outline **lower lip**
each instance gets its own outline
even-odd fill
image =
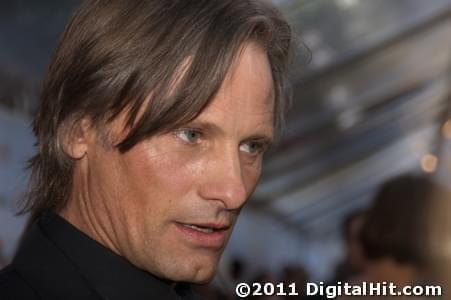
[[[206,233],[184,226],[180,223],[176,223],[177,229],[183,234],[191,241],[200,246],[211,248],[222,248],[225,243],[226,235],[226,230],[215,231],[210,233]]]

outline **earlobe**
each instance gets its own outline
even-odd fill
[[[77,160],[81,159],[86,155],[88,151],[91,132],[91,128],[90,121],[86,119],[83,119],[80,121],[72,124],[68,126],[63,128],[61,134],[61,139],[64,151],[67,155],[73,159]]]

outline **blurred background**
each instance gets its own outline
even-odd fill
[[[451,0],[273,0],[288,18],[302,42],[311,50],[312,58],[306,67],[301,52],[294,60],[292,79],[294,100],[287,119],[287,127],[278,147],[268,155],[260,185],[244,210],[222,260],[220,272],[212,285],[228,293],[231,286],[226,284],[238,278],[249,280],[261,275],[277,278],[293,273],[315,281],[333,281],[347,256],[345,221],[370,207],[375,191],[386,180],[402,173],[424,174],[451,188]],[[25,191],[27,174],[26,161],[34,151],[30,123],[37,105],[39,90],[53,49],[71,13],[80,1],[70,0],[61,1],[1,0],[0,8],[0,266],[11,259],[26,216],[17,217],[18,202]]]

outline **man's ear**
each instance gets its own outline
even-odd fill
[[[92,143],[93,131],[90,120],[84,118],[77,122],[71,124],[66,127],[64,125],[61,134],[61,139],[63,148],[65,153],[71,158],[76,160],[81,159],[87,154],[89,147]]]

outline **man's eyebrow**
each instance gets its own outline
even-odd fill
[[[272,135],[260,134],[254,134],[256,135],[252,135],[246,138],[245,140],[250,141],[261,141],[268,146],[270,146],[273,144],[274,140],[273,136]]]
[[[198,129],[203,129],[221,134],[225,134],[224,130],[219,126],[216,124],[212,122],[206,121],[195,120],[193,121],[188,123],[184,126],[191,127],[193,127],[193,129],[200,128]],[[262,132],[252,134],[244,138],[243,141],[258,140],[264,141],[269,147],[272,144],[274,139],[273,134],[271,128],[271,133],[265,133],[263,129]]]

